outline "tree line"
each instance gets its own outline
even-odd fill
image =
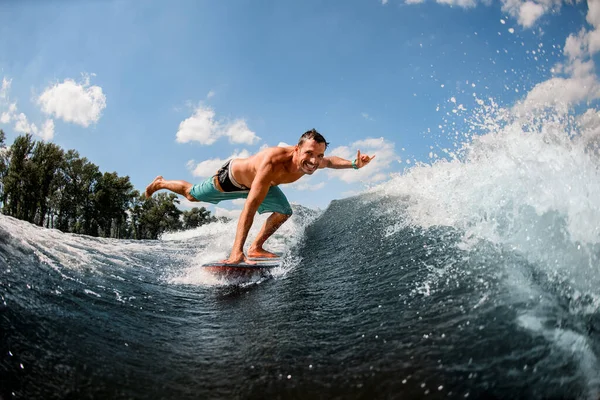
[[[133,187],[128,176],[121,177],[116,173],[101,172],[98,167],[74,150],[65,151],[56,144],[33,140],[32,134],[19,135],[11,146],[7,147],[5,133],[0,129],[0,197],[2,213],[37,225],[72,233],[103,237],[135,239],[156,239],[164,232],[194,228],[217,220],[209,211],[202,207],[183,212],[176,207],[179,202],[176,194],[162,192],[148,199]]]

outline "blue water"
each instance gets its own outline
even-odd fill
[[[1,399],[92,398],[131,399],[262,398],[403,398],[600,399],[600,160],[587,132],[578,136],[551,117],[546,125],[522,131],[519,124],[500,124],[454,148],[435,150],[446,155],[415,166],[356,196],[332,202],[324,211],[294,206],[294,215],[267,243],[268,249],[282,254],[283,264],[269,275],[227,280],[207,273],[200,265],[227,257],[235,236],[236,221],[206,225],[194,230],[167,234],[157,241],[129,241],[93,238],[44,229],[0,214],[0,395]],[[259,216],[250,233],[250,241],[266,217]]]
[[[386,188],[335,202],[322,212],[295,206],[295,215],[271,242],[272,249],[283,253],[284,264],[269,276],[235,283],[204,274],[199,265],[227,254],[236,222],[208,225],[192,231],[167,235],[158,241],[126,241],[92,238],[43,229],[0,215],[0,395],[3,399],[56,398],[149,398],[515,398],[544,399],[597,398],[600,394],[600,321],[597,286],[576,289],[572,276],[529,251],[481,235],[475,240],[460,223],[427,225],[414,209],[417,190],[412,197],[394,190],[412,178],[408,175],[390,181]],[[558,231],[564,229],[565,219],[557,214],[537,216],[537,223]],[[597,278],[597,247],[589,247],[588,261],[594,262],[592,280]],[[516,235],[507,222],[502,229]]]

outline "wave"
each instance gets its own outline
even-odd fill
[[[70,391],[82,397],[127,397],[172,396],[182,398],[274,395],[285,392],[292,396],[345,396],[398,394],[404,397],[421,397],[427,394],[451,397],[597,398],[600,391],[597,333],[600,323],[597,260],[598,251],[596,186],[597,166],[594,155],[572,140],[557,140],[508,128],[473,138],[458,157],[415,167],[364,194],[332,202],[324,212],[294,206],[294,217],[268,242],[270,249],[282,254],[285,265],[270,280],[233,284],[202,273],[200,264],[227,256],[235,235],[236,221],[214,223],[189,231],[168,233],[157,241],[129,241],[93,238],[44,229],[0,215],[0,286],[3,298],[1,326],[5,336],[1,351],[10,355],[0,360],[0,395],[16,392],[23,397],[41,397]],[[265,217],[257,217],[249,237],[251,241]],[[79,390],[70,377],[79,375]]]

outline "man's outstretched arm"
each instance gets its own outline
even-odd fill
[[[371,156],[366,155],[362,155],[358,149],[356,159],[353,161],[347,160],[336,156],[324,157],[319,166],[320,168],[344,169],[349,168],[355,168],[359,169],[366,165],[375,158],[375,155]]]
[[[261,166],[254,179],[251,186],[250,191],[239,219],[236,232],[236,236],[230,256],[226,263],[239,263],[246,260],[243,251],[243,247],[247,238],[250,229],[253,223],[255,215],[260,205],[265,198],[270,188],[272,168],[272,164],[268,162]]]

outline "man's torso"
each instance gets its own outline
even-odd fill
[[[301,172],[289,172],[289,167],[291,166],[294,149],[294,147],[277,147],[265,149],[250,157],[235,159],[231,166],[233,175],[236,181],[247,187],[251,187],[259,168],[265,161],[269,160],[272,166],[271,181],[271,186],[290,183],[294,182],[305,174]]]

